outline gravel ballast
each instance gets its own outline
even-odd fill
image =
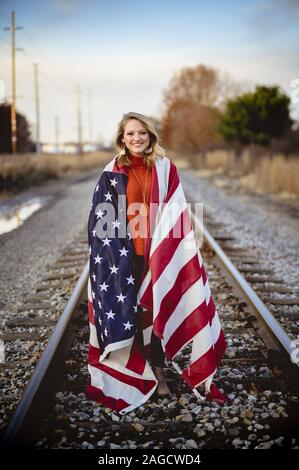
[[[1,268],[0,277],[0,315],[8,310],[28,294],[31,290],[47,272],[47,265],[53,263],[59,256],[63,250],[76,236],[87,222],[93,191],[101,170],[93,172],[86,177],[46,184],[49,203],[44,207],[35,213],[17,229],[5,234],[0,237]],[[42,190],[34,189],[35,194],[44,194],[44,186]]]

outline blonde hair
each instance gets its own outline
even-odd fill
[[[125,114],[124,114],[121,120],[118,125],[116,134],[115,139],[115,145],[119,152],[116,156],[117,162],[120,167],[125,165],[129,166],[131,165],[131,161],[129,157],[129,152],[127,148],[122,141],[124,135],[125,127],[128,121],[132,119],[136,119],[142,123],[149,134],[149,149],[152,148],[152,150],[148,153],[145,152],[144,157],[144,162],[147,167],[150,168],[154,165],[156,158],[162,158],[165,156],[165,152],[163,148],[159,145],[159,137],[157,132],[152,121],[149,117],[143,115],[135,112],[130,112]]]

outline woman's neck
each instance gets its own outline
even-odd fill
[[[138,155],[138,156],[133,154],[129,154],[129,159],[131,162],[131,166],[139,166],[137,167],[145,166],[145,162],[144,157],[143,155]]]
[[[131,153],[129,154],[133,157],[139,158],[143,158],[144,156],[144,154],[135,154]]]

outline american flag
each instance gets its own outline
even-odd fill
[[[90,274],[88,285],[88,296],[90,335],[88,362],[90,382],[87,388],[87,396],[122,414],[128,412],[145,403],[155,390],[157,381],[148,360],[150,353],[150,340],[153,329],[156,335],[160,337],[167,358],[172,362],[183,348],[191,344],[192,348],[188,364],[182,372],[182,377],[192,389],[204,383],[208,391],[219,363],[225,351],[226,344],[208,282],[200,252],[197,245],[184,193],[175,164],[167,156],[156,160],[152,170],[152,186],[150,206],[150,222],[145,243],[145,265],[138,293],[134,284],[135,280],[132,263],[134,255],[134,248],[127,222],[125,197],[128,174],[126,167],[119,167],[115,158],[105,167],[95,188],[88,224]],[[137,333],[137,324],[141,325],[143,344],[142,348]]]

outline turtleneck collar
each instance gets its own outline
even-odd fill
[[[131,165],[135,167],[136,166],[145,166],[144,159],[143,157],[136,156],[129,154],[130,162],[131,160]]]

